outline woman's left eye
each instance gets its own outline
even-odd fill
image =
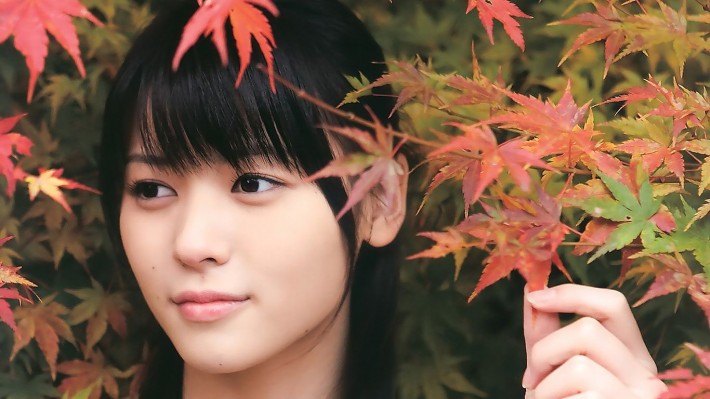
[[[267,191],[275,188],[281,185],[280,183],[272,179],[257,175],[244,174],[236,179],[231,192],[248,193],[258,193]]]

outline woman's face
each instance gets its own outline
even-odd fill
[[[336,312],[345,288],[347,264],[347,247],[336,220],[325,198],[314,183],[305,183],[297,173],[256,160],[254,168],[239,174],[227,163],[219,159],[188,174],[178,175],[161,166],[164,162],[146,156],[135,139],[130,149],[120,216],[120,232],[127,257],[149,307],[187,365],[212,373],[236,372],[279,358],[286,361],[312,349],[324,332],[345,322],[347,310]]]

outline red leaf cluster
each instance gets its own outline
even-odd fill
[[[44,69],[45,61],[48,51],[48,37],[47,32],[51,33],[62,47],[67,51],[75,63],[82,77],[86,75],[84,66],[80,56],[79,41],[70,16],[85,18],[98,26],[103,25],[77,0],[5,0],[0,3],[0,43],[8,39],[11,35],[15,35],[14,46],[26,57],[26,63],[30,73],[27,102],[31,102],[37,79],[39,75]]]
[[[182,57],[201,35],[210,36],[216,47],[222,61],[225,66],[228,62],[225,31],[225,22],[228,17],[232,26],[232,33],[236,42],[240,63],[236,84],[240,83],[251,58],[252,48],[252,38],[257,42],[266,62],[272,90],[276,90],[273,75],[273,50],[275,43],[270,24],[262,9],[277,17],[278,10],[271,0],[205,0],[200,2],[200,7],[188,22],[184,29],[182,37],[173,60],[173,69],[177,70]]]
[[[486,31],[491,43],[494,43],[493,30],[493,19],[497,20],[501,22],[505,31],[511,39],[521,50],[525,50],[525,45],[523,36],[519,22],[514,18],[532,18],[531,16],[522,12],[518,6],[508,0],[468,0],[467,14],[474,9],[478,9],[479,17]]]
[[[660,373],[659,378],[667,380],[677,380],[668,386],[668,390],[661,395],[659,399],[685,399],[689,398],[704,399],[710,398],[710,375],[693,375],[692,370],[685,368],[679,368]],[[704,350],[690,343],[686,343],[685,346],[694,352],[700,362],[706,369],[710,369],[710,351]]]

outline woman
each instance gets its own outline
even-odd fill
[[[354,143],[327,132],[324,126],[348,125],[284,89],[271,93],[267,76],[250,65],[238,89],[233,87],[240,63],[231,43],[228,67],[224,68],[213,45],[204,38],[186,53],[176,73],[170,66],[185,24],[196,8],[196,1],[188,0],[160,13],[135,43],[118,74],[106,105],[101,158],[101,187],[107,224],[121,259],[131,267],[161,331],[141,382],[141,398],[325,398],[362,399],[395,398],[393,326],[397,279],[396,237],[404,218],[407,160],[401,155],[398,159],[404,172],[390,189],[398,194],[386,202],[373,195],[339,220],[335,216],[347,199],[348,183],[336,177],[309,182],[304,178],[322,168],[337,155],[354,151]],[[663,389],[627,305],[612,292],[570,285],[544,291],[557,297],[531,296],[525,311],[529,315],[531,305],[542,311],[526,330],[530,356],[524,383],[537,398],[563,397],[593,389],[609,397],[652,398]],[[275,72],[330,104],[338,104],[350,86],[343,76],[362,73],[372,81],[384,73],[381,50],[355,16],[334,0],[277,0],[280,16],[271,20],[277,47],[274,52]],[[378,118],[396,126],[396,118],[386,119],[393,105],[389,87],[346,109],[365,118],[369,107]],[[559,330],[554,312],[577,312],[589,318]],[[257,54],[252,59],[252,65],[264,58]]]

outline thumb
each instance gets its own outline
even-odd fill
[[[560,328],[559,318],[557,313],[552,313],[542,312],[534,309],[527,299],[528,290],[530,290],[526,284],[523,307],[523,314],[524,318],[523,323],[527,363],[527,368],[523,377],[522,385],[526,388],[533,388],[532,384],[536,385],[540,377],[536,370],[532,369],[530,365],[531,350],[538,341]]]

